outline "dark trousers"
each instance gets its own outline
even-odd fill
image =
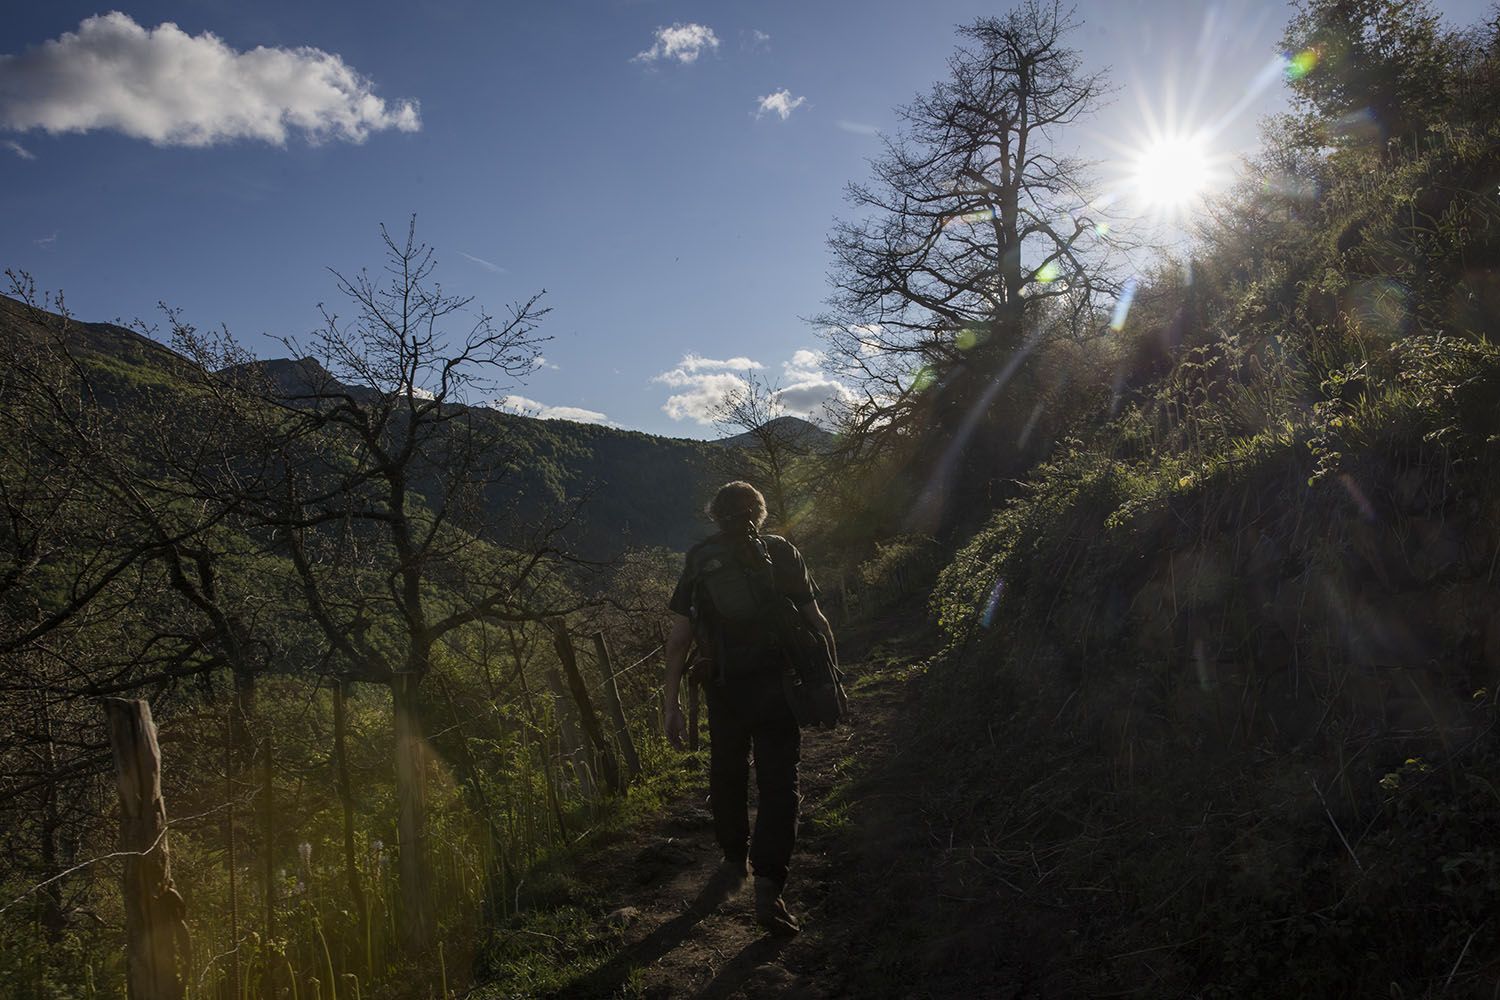
[[[800,732],[783,693],[779,673],[770,670],[747,677],[705,683],[711,740],[710,793],[716,836],[726,860],[737,863],[748,857],[755,875],[785,882],[796,835],[800,797],[799,792]],[[750,834],[748,814],[749,757],[753,748],[759,798],[753,840]]]

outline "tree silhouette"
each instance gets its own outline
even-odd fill
[[[933,434],[966,450],[976,419],[981,421],[1041,335],[1051,332],[1088,333],[1101,328],[1100,310],[1119,290],[1110,266],[1113,252],[1123,248],[1090,185],[1089,164],[1063,151],[1065,131],[1095,110],[1106,93],[1103,73],[1083,71],[1079,55],[1064,43],[1077,21],[1058,4],[1030,0],[1003,17],[985,17],[959,29],[961,45],[949,61],[949,75],[898,112],[902,127],[873,166],[874,180],[849,187],[849,200],[860,216],[837,226],[829,241],[834,257],[830,311],[818,319],[829,341],[831,366],[861,389],[863,398],[848,410],[850,438],[872,436],[885,443]],[[969,456],[993,469],[1002,455]]]

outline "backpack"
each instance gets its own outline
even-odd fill
[[[776,595],[773,562],[763,539],[756,535],[734,540],[718,534],[691,549],[688,560],[693,582],[693,625],[700,647],[713,663],[714,676],[719,681],[752,673],[775,661],[776,632],[771,605]]]
[[[765,539],[755,533],[737,540],[715,535],[690,551],[689,562],[694,578],[694,623],[701,647],[710,652],[715,678],[720,682],[771,668],[780,669],[786,698],[800,726],[834,726],[847,711],[847,699],[840,682],[841,676],[824,636],[808,623],[796,603],[777,588],[774,560]]]

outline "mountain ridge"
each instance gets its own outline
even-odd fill
[[[588,497],[586,508],[567,538],[586,557],[607,557],[629,547],[664,547],[682,552],[710,529],[701,512],[710,491],[740,464],[734,452],[742,446],[561,419],[544,419],[481,405],[467,405],[478,417],[504,424],[515,459],[505,494],[497,503],[512,504],[523,514],[539,517],[565,501]],[[62,329],[65,348],[94,369],[109,387],[103,398],[125,400],[127,388],[148,386],[165,393],[182,390],[181,378],[204,371],[196,362],[166,344],[118,324],[85,322],[44,310],[0,294],[0,334],[40,340]],[[288,397],[342,388],[358,399],[374,390],[343,386],[315,359],[272,358],[251,360],[223,371],[253,367],[265,374],[270,390]],[[131,398],[154,405],[170,405],[170,400],[136,394]]]

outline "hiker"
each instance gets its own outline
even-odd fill
[[[665,730],[670,744],[681,750],[687,730],[678,693],[690,649],[696,637],[698,654],[694,669],[704,684],[712,736],[709,787],[715,834],[725,858],[709,887],[726,899],[742,889],[753,867],[756,921],[773,935],[792,936],[801,929],[781,898],[795,841],[799,804],[800,730],[783,690],[785,663],[775,629],[767,626],[755,580],[768,578],[781,598],[789,598],[834,651],[834,632],[817,604],[818,591],[796,547],[780,536],[759,533],[768,513],[763,495],[750,483],[735,480],[720,488],[706,509],[719,531],[692,548],[668,606],[674,617],[666,647]],[[748,820],[749,756],[753,746],[759,803],[753,839]]]

